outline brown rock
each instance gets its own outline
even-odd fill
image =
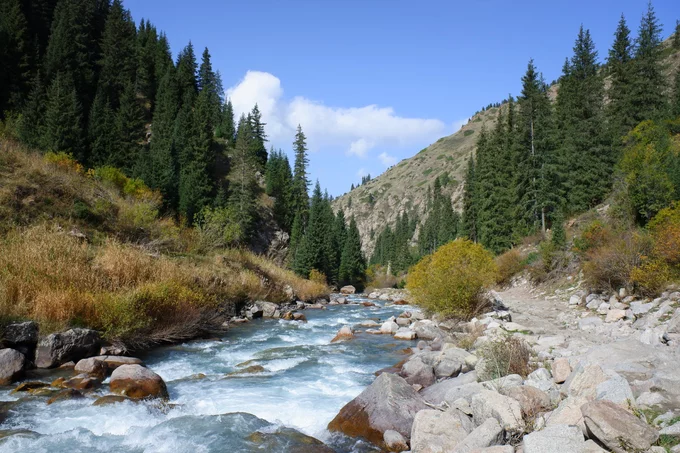
[[[341,288],[340,291],[343,294],[353,294],[356,292],[356,288],[355,287],[351,285],[348,285]]]
[[[42,388],[51,386],[49,383],[34,381],[27,381],[29,382],[24,382],[18,385],[11,393],[25,392],[29,392],[31,390]]]
[[[553,363],[552,368],[552,372],[555,383],[560,384],[564,383],[567,379],[571,373],[571,367],[567,358],[557,358]]]
[[[658,432],[626,410],[612,402],[606,401],[593,401],[582,406],[581,410],[589,436],[595,439],[615,453],[626,453],[632,451],[647,451],[657,440],[659,436]]]
[[[107,395],[99,398],[91,405],[96,406],[103,406],[122,402],[129,401],[135,401],[131,399],[124,396],[118,395]]]
[[[383,373],[357,397],[342,408],[338,415],[327,425],[330,431],[342,432],[351,437],[362,437],[377,445],[383,446],[383,435],[388,430],[396,431],[406,438],[410,437],[412,424],[416,413],[421,410],[428,409],[420,395],[402,378],[393,374]]]
[[[394,300],[393,305],[409,305],[409,304],[406,300],[400,299],[399,299],[395,301]]]
[[[83,397],[83,395],[80,391],[73,389],[66,389],[61,391],[60,391],[55,395],[47,400],[47,405],[50,405],[58,401],[74,399],[78,399]]]
[[[361,303],[362,306],[367,307],[373,307],[377,306],[376,304],[371,302],[365,301]]]
[[[24,372],[25,356],[16,350],[7,348],[0,350],[0,385],[8,385],[22,377]]]
[[[331,343],[348,340],[354,338],[354,335],[351,328],[348,326],[343,326],[337,333],[335,337],[331,340]]]
[[[306,316],[302,313],[296,313],[293,313],[293,320],[297,321],[306,322],[307,322],[307,320]]]
[[[551,406],[551,401],[549,396],[544,392],[532,386],[527,385],[525,386],[521,386],[506,388],[502,388],[500,391],[501,394],[511,397],[519,402],[523,416],[528,417],[532,417],[543,411],[548,410]]]
[[[98,358],[87,358],[79,361],[74,368],[75,372],[82,374],[86,374],[90,376],[94,377],[102,381],[104,380],[108,372],[108,367],[106,363]]]
[[[232,372],[226,375],[229,376],[235,376],[247,374],[253,374],[265,372],[265,368],[263,366],[259,365],[250,365],[243,369]]]
[[[166,399],[169,397],[166,384],[159,375],[148,369],[140,365],[121,365],[113,371],[110,381],[110,389],[114,393],[134,398],[161,398]]]
[[[133,357],[119,356],[108,355],[104,356],[98,356],[91,358],[93,359],[102,361],[105,363],[109,370],[113,370],[123,365],[139,365],[144,366],[142,360]]]
[[[86,373],[82,373],[69,379],[62,382],[61,387],[68,388],[78,390],[91,390],[97,387],[101,384],[101,380]]]

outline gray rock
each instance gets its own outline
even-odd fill
[[[105,361],[95,358],[88,358],[86,359],[82,359],[74,366],[74,371],[78,373],[82,373],[86,374],[90,376],[97,377],[101,381],[103,381],[108,371],[108,367]]]
[[[578,324],[580,330],[593,330],[598,327],[602,325],[603,323],[602,319],[598,317],[588,317],[579,319]]]
[[[607,315],[604,322],[609,323],[615,322],[622,319],[626,317],[626,311],[622,309],[612,309],[607,312]]]
[[[22,377],[24,372],[25,360],[25,356],[20,352],[10,348],[0,349],[0,385],[8,385]]]
[[[445,402],[451,405],[457,400],[461,398],[471,401],[472,397],[484,389],[484,387],[479,383],[474,382],[474,383],[465,384],[460,386],[453,387],[446,392],[444,399]]]
[[[340,290],[341,294],[355,294],[356,290],[356,288],[355,287],[351,285],[346,285],[348,286],[343,286]]]
[[[502,446],[496,446],[484,448],[476,449],[469,452],[471,453],[515,453],[515,447],[508,445]]]
[[[482,386],[489,390],[501,391],[499,390],[514,387],[521,386],[524,381],[520,375],[514,374],[482,382]]]
[[[431,385],[435,382],[435,374],[432,366],[423,362],[422,358],[418,356],[414,356],[403,365],[400,374],[409,384],[415,384],[420,385],[423,387],[427,387]]]
[[[597,308],[597,312],[602,315],[606,315],[609,311],[611,307],[609,303],[605,302],[602,302]]]
[[[157,398],[167,399],[168,395],[167,386],[161,377],[149,369],[137,364],[133,365],[122,365],[118,367],[112,372],[109,385],[112,392],[121,395],[136,399]]]
[[[569,301],[569,305],[571,306],[575,306],[580,305],[585,301],[583,296],[581,295],[575,294],[570,297]]]
[[[507,433],[519,433],[523,431],[525,427],[525,423],[522,417],[521,407],[519,403],[514,399],[489,390],[483,390],[473,396],[471,402],[471,406],[473,413],[473,417],[475,424],[479,426],[487,419],[492,417],[496,419]]]
[[[557,408],[547,417],[546,424],[548,426],[563,425],[574,425],[579,427],[584,434],[586,433],[585,423],[581,411],[581,407],[589,401],[584,398],[570,396],[560,402]]]
[[[421,392],[421,394],[425,401],[431,404],[439,405],[445,400],[446,394],[450,391],[466,384],[476,383],[477,379],[475,371],[462,374],[455,378],[443,380],[428,387]]]
[[[33,361],[38,340],[38,324],[32,321],[17,323],[10,324],[6,326],[2,334],[2,342],[3,346],[17,350],[25,356],[29,361]]]
[[[402,377],[389,373],[383,373],[359,395],[342,408],[338,414],[328,425],[328,429],[333,432],[342,432],[351,437],[362,437],[379,446],[383,441],[383,435],[385,431],[390,430],[396,431],[406,438],[410,437],[413,421],[417,412],[428,409],[421,396]]]
[[[394,338],[400,340],[412,340],[416,339],[416,333],[408,328],[402,327],[397,330],[398,331],[394,334]]]
[[[38,344],[36,358],[36,366],[39,368],[52,368],[60,365],[66,362],[72,361],[76,362],[83,358],[90,357],[98,354],[101,344],[99,333],[90,329],[75,328],[64,332],[52,334],[42,339]]]
[[[411,435],[411,449],[412,453],[439,453],[453,450],[457,445],[467,437],[468,433],[463,423],[463,418],[467,418],[467,416],[454,409],[443,412],[436,410],[423,410],[417,413],[414,420]]]
[[[454,377],[458,376],[466,363],[465,358],[470,355],[467,351],[455,348],[448,348],[441,352],[437,358],[434,367],[435,374],[437,378]]]
[[[261,317],[266,318],[273,318],[275,313],[278,309],[278,305],[272,302],[262,301],[258,301],[253,304],[257,307],[256,311],[262,313]],[[253,312],[253,309],[250,310]]]
[[[663,435],[674,437],[680,437],[680,423],[676,423],[674,424],[666,427],[660,430],[658,434]]]
[[[648,303],[638,302],[632,302],[629,307],[636,316],[643,315],[647,313],[657,306],[659,304],[655,304],[652,302]]]
[[[563,453],[568,452],[578,453],[582,452],[585,445],[583,434],[579,428],[575,426],[563,425],[554,425],[533,433],[524,436],[523,440],[524,446],[524,453]]]
[[[659,436],[657,432],[632,414],[619,406],[608,401],[594,401],[584,405],[581,409],[589,436],[615,453],[625,453],[631,451],[644,451],[648,449],[655,443]]]
[[[424,321],[418,321],[413,323],[411,327],[416,333],[418,338],[426,340],[433,340],[437,338],[442,338],[445,336],[441,330],[435,325],[431,323]]]
[[[585,442],[584,447],[585,448],[581,451],[584,453],[608,453],[607,451],[603,449],[594,441],[590,439]]]
[[[503,430],[498,421],[494,418],[489,418],[471,432],[453,449],[452,453],[469,453],[474,450],[488,447],[500,444],[503,439]]]
[[[399,329],[399,327],[397,323],[393,321],[385,321],[380,328],[380,332],[384,334],[390,334],[392,335],[396,333]]]
[[[621,406],[628,407],[632,404],[635,405],[635,399],[631,388],[627,380],[617,373],[611,371],[611,375],[608,380],[601,383],[596,387],[596,400],[610,401]]]
[[[608,379],[601,367],[593,364],[579,364],[570,375],[561,387],[562,394],[566,395],[582,397],[592,400],[596,397],[596,390],[597,386]]]
[[[392,430],[388,430],[384,432],[383,438],[384,444],[388,451],[393,452],[400,452],[407,451],[409,448],[406,440],[401,434],[396,431]]]

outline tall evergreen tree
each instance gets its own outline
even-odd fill
[[[291,204],[291,189],[293,176],[287,156],[281,151],[276,151],[272,150],[267,165],[265,174],[266,188],[266,193],[275,198],[273,209],[274,218],[280,228],[287,232],[291,231],[294,213]]]
[[[232,104],[230,100],[226,100],[228,101],[223,105],[222,109],[220,122],[215,135],[219,138],[223,138],[226,142],[227,147],[229,148],[233,147],[235,143],[236,133],[234,113]]]
[[[31,67],[29,58],[33,53],[30,44],[28,25],[26,18],[22,10],[20,0],[4,0],[0,5],[0,119],[6,110],[20,108],[30,89],[31,75],[30,71]]]
[[[101,166],[111,163],[118,144],[118,137],[116,129],[116,115],[111,106],[107,96],[103,90],[99,90],[96,95],[90,112],[88,124],[88,139],[90,146],[90,154],[88,163],[94,166]]]
[[[222,98],[222,83],[219,76],[212,68],[211,57],[208,48],[205,48],[202,57],[202,62],[199,70],[197,83],[200,95],[203,95],[203,105],[204,112],[200,114],[202,115],[207,129],[212,136],[221,122]]]
[[[178,84],[179,96],[182,103],[193,103],[198,92],[197,65],[193,44],[190,42],[178,55],[176,67],[176,79]]]
[[[680,49],[680,20],[676,20],[675,30],[674,31],[673,48],[676,49]]]
[[[139,158],[145,133],[143,112],[137,100],[135,87],[132,82],[128,82],[125,87],[122,93],[119,101],[120,105],[116,114],[116,129],[117,137],[116,146],[108,161],[109,164],[115,166],[124,170],[127,174],[132,175]]]
[[[250,125],[244,116],[241,116],[237,133],[236,145],[233,151],[231,163],[232,163],[229,203],[235,213],[237,221],[244,237],[248,238],[252,232],[252,228],[256,219],[256,199],[257,187],[255,179],[256,165],[255,160],[250,150],[250,143],[252,139],[252,133]]]
[[[265,145],[267,141],[267,137],[265,133],[264,127],[266,124],[262,122],[261,115],[258,105],[256,104],[250,114],[249,119],[251,123],[251,129],[253,133],[252,151],[257,160],[259,169],[264,170],[268,157]]]
[[[30,147],[38,148],[40,146],[44,131],[44,127],[46,99],[46,93],[39,70],[35,76],[28,98],[23,110],[18,132],[20,139]]]
[[[365,259],[361,250],[361,243],[360,234],[354,217],[352,216],[347,232],[346,238],[342,252],[339,270],[339,285],[353,284],[359,291],[363,290],[365,283],[365,274],[366,266]]]
[[[475,165],[474,157],[471,155],[467,164],[463,197],[463,211],[460,235],[466,237],[472,241],[477,242],[477,201],[476,188]],[[485,135],[485,130],[483,127],[482,134]]]
[[[151,110],[153,111],[157,91],[160,80],[156,78],[156,60],[158,45],[158,34],[156,28],[148,21],[142,20],[138,28],[136,44],[136,84],[141,95],[151,103]]]
[[[307,152],[306,138],[299,124],[293,145],[295,156],[292,191],[292,203],[295,213],[300,212],[302,223],[306,224],[307,215],[309,208],[309,195],[308,197],[309,180],[307,174],[307,167],[309,163]]]
[[[76,158],[82,160],[84,156],[82,121],[82,111],[73,82],[67,74],[58,73],[52,82],[47,93],[47,104],[45,114],[45,126],[42,144],[44,149],[55,152],[64,152],[72,155]]]
[[[634,106],[632,102],[633,76],[634,64],[632,60],[633,47],[630,38],[630,31],[627,26],[624,16],[622,14],[615,35],[615,40],[609,52],[607,63],[608,71],[611,78],[611,85],[607,93],[609,100],[606,111],[612,135],[612,141],[615,147],[620,148],[623,143],[623,138],[635,124]]]

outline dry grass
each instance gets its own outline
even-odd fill
[[[525,378],[534,370],[530,365],[531,349],[529,345],[521,339],[513,336],[507,336],[487,343],[481,348],[480,355],[486,360],[485,371],[493,379],[502,377],[513,374],[517,374]]]
[[[518,274],[524,269],[523,258],[519,250],[514,248],[494,258],[498,269],[498,274],[497,283],[502,286],[506,286],[509,285],[513,277]]]

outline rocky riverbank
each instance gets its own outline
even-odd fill
[[[679,452],[680,447],[680,364],[677,345],[680,338],[680,292],[669,292],[654,300],[633,297],[622,290],[613,294],[587,294],[576,285],[550,294],[534,289],[525,281],[518,281],[513,289],[491,294],[496,309],[467,323],[428,320],[409,312],[394,320],[410,319],[406,328],[422,339],[406,362],[383,373],[357,397],[346,405],[328,426],[329,430],[367,439],[388,451],[422,453],[449,452],[523,453],[610,452]],[[522,347],[527,347],[523,375],[512,372],[523,357]]]

